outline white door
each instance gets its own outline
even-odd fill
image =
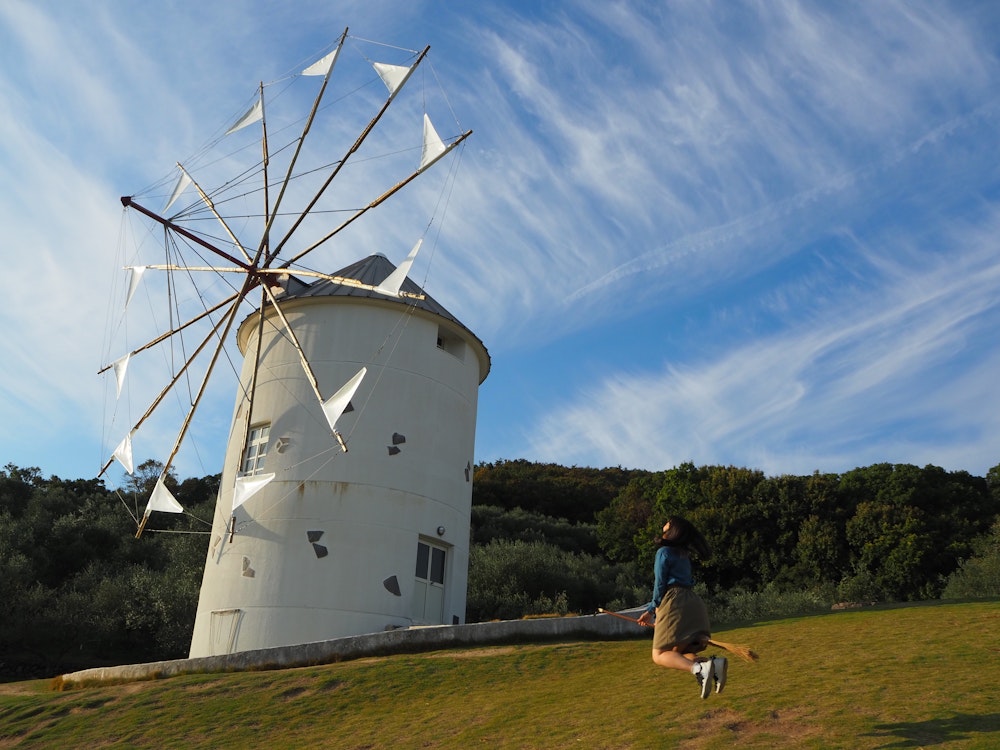
[[[445,589],[444,585],[446,562],[446,548],[423,541],[418,541],[413,608],[414,621],[421,624],[443,624],[444,599]]]
[[[210,614],[210,655],[226,655],[234,652],[242,613],[241,609],[228,609],[226,610],[213,610]]]

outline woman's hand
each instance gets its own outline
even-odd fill
[[[638,624],[644,626],[652,626],[655,614],[648,611],[646,611],[641,614],[637,620]]]

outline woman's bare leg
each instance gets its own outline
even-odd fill
[[[682,654],[675,650],[659,649],[654,648],[652,651],[652,658],[653,662],[661,666],[691,672],[692,665],[697,659],[696,654]]]

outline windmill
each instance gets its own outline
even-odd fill
[[[260,87],[247,110],[195,161],[201,170],[182,163],[162,211],[152,210],[135,195],[122,198],[123,207],[150,227],[139,242],[162,251],[162,262],[127,262],[126,309],[152,273],[165,278],[168,325],[101,370],[113,374],[117,398],[127,386],[134,360],[169,346],[168,375],[114,449],[102,473],[116,460],[131,474],[133,443],[171,400],[184,406],[178,430],[135,532],[140,538],[154,514],[184,512],[165,481],[217,374],[230,365],[238,384],[192,640],[192,657],[301,643],[418,624],[458,623],[464,620],[477,389],[489,372],[490,358],[480,339],[408,277],[425,237],[420,237],[397,267],[382,252],[372,252],[333,273],[306,265],[371,213],[457,148],[472,131],[442,140],[425,109],[412,151],[383,131],[387,113],[429,52],[381,48],[406,59],[401,65],[356,54],[384,95],[375,99],[371,86],[344,86],[334,108],[343,116],[348,95],[362,91],[373,112],[332,163],[314,163],[332,139],[323,131],[320,149],[310,149],[335,71],[352,41],[359,50],[373,43],[349,37],[346,29],[333,49],[295,75]],[[274,100],[295,101],[292,85],[320,79],[307,117],[273,123]],[[382,157],[392,162],[414,162],[381,186],[373,184],[395,166],[368,180],[352,166]],[[260,154],[246,167],[247,146],[218,147],[260,122]],[[275,131],[288,132],[298,123],[297,135],[275,148]]]

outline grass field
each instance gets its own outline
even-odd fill
[[[1000,602],[936,603],[867,609],[765,623],[716,633],[717,639],[751,645],[762,657],[757,665],[731,660],[726,691],[701,701],[693,677],[652,665],[648,640],[529,644],[384,657],[292,670],[191,676],[57,692],[47,680],[0,685],[0,748],[380,748],[565,748],[734,748],[1000,748]]]

